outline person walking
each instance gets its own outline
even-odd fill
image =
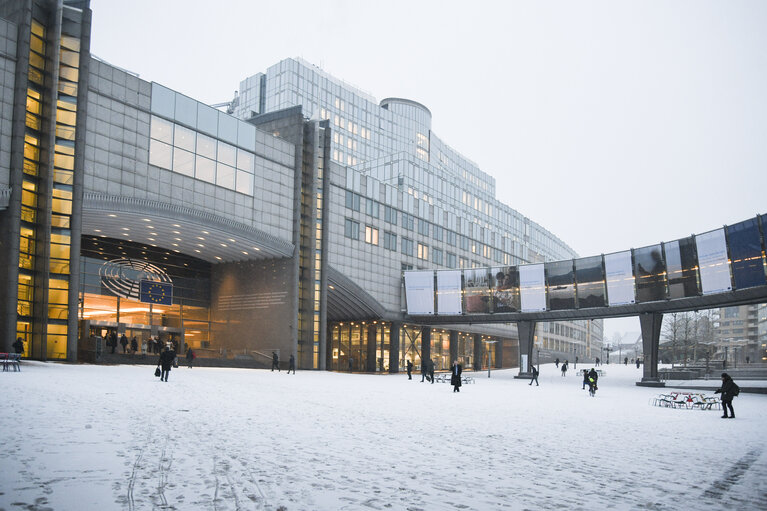
[[[455,360],[452,367],[451,374],[451,383],[454,388],[453,392],[460,392],[461,382],[462,365]]]
[[[714,392],[717,394],[721,394],[721,398],[723,410],[722,418],[735,418],[734,410],[732,404],[733,398],[739,394],[739,388],[732,379],[728,373],[722,373],[721,378],[722,382],[722,386]],[[728,417],[728,407],[730,413]]]
[[[127,353],[128,340],[126,336],[124,335],[123,335],[120,340],[120,343],[123,349],[123,354]]]
[[[133,337],[130,344],[131,344],[131,350],[133,355],[135,355],[138,351],[138,343],[136,337]]]
[[[537,386],[539,386],[538,379],[539,372],[537,368],[533,365],[532,368],[532,377],[530,382],[529,385],[533,385],[532,384],[534,380]]]
[[[169,374],[176,356],[176,354],[173,350],[166,346],[160,355],[158,363],[158,367],[161,367],[161,381],[167,382]]]
[[[636,363],[636,368],[639,369],[640,367],[640,360],[637,356]]]
[[[408,359],[406,363],[406,368],[409,381],[410,380],[412,380],[412,373],[413,365],[412,361]]]
[[[598,374],[594,368],[590,368],[592,369],[587,373],[589,388],[589,393],[593,398],[597,389]]]
[[[293,354],[291,353],[289,360],[289,366],[287,374],[290,374],[291,369],[292,370],[294,375],[295,373],[295,358]]]
[[[280,373],[279,361],[279,358],[276,352],[274,350],[272,353],[272,364],[271,369],[272,373],[276,368]]]
[[[428,378],[431,382],[432,384],[434,383],[434,379],[435,365],[433,361],[434,360],[429,359],[427,364]]]
[[[427,362],[424,358],[421,361],[421,372],[422,378],[421,383],[422,381],[423,383],[427,376],[428,368]]]
[[[568,364],[567,360],[562,364],[561,369],[561,375],[562,377],[566,377],[567,368]]]
[[[586,388],[587,385],[589,385],[589,372],[587,369],[583,369],[582,372],[583,375],[582,390]]]
[[[23,355],[24,351],[24,347],[22,338],[21,337],[17,337],[12,346],[14,348],[14,352],[19,355]]]
[[[628,362],[628,357],[625,357],[624,360],[624,365],[627,366]]]
[[[558,369],[559,367],[560,361],[561,360],[557,357],[555,361],[555,365]]]
[[[188,346],[185,356],[187,361],[188,366],[191,370],[193,363],[193,361],[195,357],[195,355],[191,347],[192,346]]]

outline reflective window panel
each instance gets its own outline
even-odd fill
[[[724,229],[719,229],[695,236],[701,283],[703,295],[730,291],[732,287]]]
[[[498,313],[503,312],[515,312],[519,310],[520,306],[519,283],[519,275],[516,267],[496,267],[491,270],[493,277],[493,298],[494,312]]]
[[[761,239],[757,219],[755,218],[726,227],[733,279],[735,289],[741,289],[758,286],[765,285],[765,271],[762,256]]]
[[[602,260],[602,256],[594,256],[575,260],[575,273],[577,290],[578,308],[603,307],[606,305],[605,292],[605,283]]]
[[[464,284],[466,304],[466,313],[489,313],[490,289],[490,281],[489,268],[480,268],[478,269],[468,269],[464,270]]]
[[[634,271],[636,286],[636,297],[638,302],[645,302],[662,300],[666,298],[666,266],[663,260],[661,245],[655,245],[636,249],[634,249]]]
[[[575,297],[574,268],[572,260],[561,261],[545,263],[545,274],[548,293],[549,309],[554,310],[570,309],[575,308]]]
[[[634,279],[631,260],[631,251],[626,251],[604,255],[605,272],[609,306],[623,305],[628,304],[635,303]]]
[[[675,241],[663,243],[667,272],[669,298],[673,299],[698,296],[701,292],[698,284],[697,261],[695,246],[695,242],[693,237],[688,237]]]

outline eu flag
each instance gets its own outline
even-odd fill
[[[140,280],[140,301],[147,303],[167,305],[172,305],[172,301],[173,287],[172,283],[168,283],[148,280]]]

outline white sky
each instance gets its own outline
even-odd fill
[[[767,2],[757,0],[605,1],[464,1],[440,0],[342,1],[162,0],[93,0],[92,54],[206,103],[229,101],[243,78],[262,71],[283,58],[299,56],[379,99],[394,96],[420,101],[432,111],[434,133],[497,179],[497,197],[555,234],[585,257],[682,238],[767,212],[767,93]],[[638,330],[638,322],[627,326],[621,330]]]
[[[721,420],[721,411],[654,407],[649,403],[662,389],[635,386],[642,369],[614,364],[604,365],[596,397],[590,398],[572,367],[564,379],[552,364],[541,366],[540,387],[514,378],[515,369],[467,374],[477,379],[454,394],[449,383],[428,384],[400,375],[345,374],[299,370],[295,376],[265,370],[180,367],[171,371],[167,384],[152,376],[155,366],[60,364],[23,361],[21,372],[1,373],[6,398],[0,418],[0,443],[4,449],[0,480],[0,509],[111,510],[163,509],[236,511],[443,510],[660,510],[754,511],[767,509],[767,438],[763,432],[767,414],[767,395],[741,393],[734,401],[736,420]],[[739,386],[764,386],[766,381],[742,381]],[[705,383],[713,390],[720,382],[716,379]]]

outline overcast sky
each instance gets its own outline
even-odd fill
[[[432,110],[432,132],[496,179],[496,197],[557,235],[583,257],[668,241],[736,222],[767,211],[767,2],[761,0],[601,1],[513,1],[391,0],[385,3],[369,1],[137,0],[91,0],[93,19],[91,52],[100,58],[207,103],[230,101],[241,80],[287,57],[301,57],[380,100],[392,96],[416,100]]]

